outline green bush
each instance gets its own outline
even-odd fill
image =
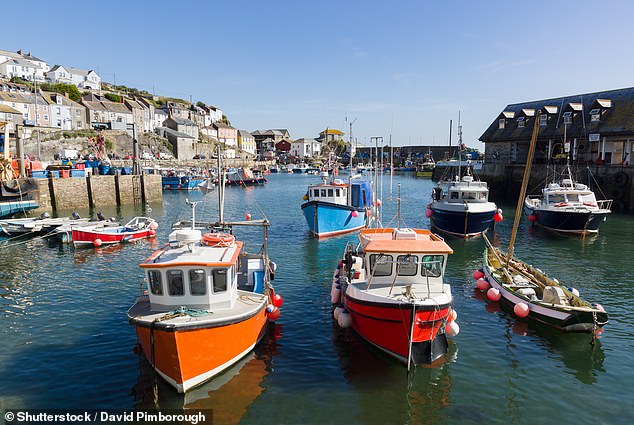
[[[104,97],[109,100],[113,102],[119,103],[122,102],[122,96],[111,93],[106,93]]]

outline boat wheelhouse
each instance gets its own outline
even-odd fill
[[[128,321],[134,326],[145,355],[157,372],[179,392],[184,392],[214,377],[248,354],[265,334],[267,320],[272,311],[273,290],[269,283],[270,272],[274,267],[266,254],[249,254],[244,251],[243,242],[238,241],[229,233],[206,233],[193,229],[179,229],[170,233],[169,242],[140,265],[146,272],[147,290],[128,311]]]
[[[456,175],[454,180],[440,183],[432,192],[431,215],[430,219],[432,227],[444,233],[461,237],[468,237],[480,234],[488,229],[493,222],[494,216],[497,210],[495,203],[489,201],[489,190],[486,182],[474,180],[471,175],[464,175],[461,180]]]
[[[332,303],[343,303],[334,312],[340,326],[345,327],[350,326],[363,338],[376,347],[406,364],[430,364],[445,354],[448,346],[446,334],[455,335],[458,331],[457,323],[451,324],[455,318],[451,288],[444,278],[448,254],[454,253],[441,237],[427,230],[403,228],[374,228],[362,230],[359,235],[360,245],[355,249],[348,245],[333,279]]]
[[[369,181],[356,179],[345,181],[341,179],[336,179],[329,181],[325,178],[321,183],[309,186],[304,199],[308,200],[301,207],[311,232],[319,238],[352,232],[369,225],[371,217],[372,198],[371,185]]]

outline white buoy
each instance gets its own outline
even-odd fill
[[[579,292],[576,288],[569,288],[570,292],[574,295],[578,297],[579,297],[580,293]]]
[[[336,308],[333,311],[333,315],[334,319],[338,321],[339,318],[342,312],[345,310],[342,304],[338,304]]]
[[[352,319],[350,314],[347,310],[343,310],[339,316],[338,321],[339,326],[342,328],[346,328],[350,327],[352,323]]]
[[[445,331],[447,335],[447,336],[452,337],[457,336],[460,330],[460,328],[456,321],[452,321],[446,324]]]
[[[337,304],[340,302],[341,296],[341,286],[337,283],[333,282],[331,290],[331,303],[333,304]]]

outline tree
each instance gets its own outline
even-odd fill
[[[103,96],[107,99],[113,102],[119,103],[122,102],[122,97],[119,95],[111,93],[107,93]]]
[[[225,116],[227,115],[223,115],[221,121],[223,123],[227,125],[231,125],[231,124],[227,117]]]
[[[200,101],[199,100],[196,104],[196,106],[201,107],[201,108],[206,107],[206,104],[204,102]]]

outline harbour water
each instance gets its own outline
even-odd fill
[[[157,395],[153,390],[154,375],[136,345],[134,329],[127,323],[125,313],[140,293],[144,275],[137,265],[167,240],[170,224],[177,218],[189,218],[186,196],[199,201],[196,218],[217,219],[217,194],[165,192],[162,205],[153,205],[151,215],[160,223],[156,240],[96,249],[76,250],[67,246],[51,246],[43,240],[0,246],[0,408],[175,408],[188,407],[214,409],[215,423],[363,424],[410,423],[419,424],[532,423],[630,424],[634,418],[631,383],[634,379],[634,322],[630,317],[634,307],[634,219],[613,213],[597,235],[583,238],[556,235],[522,221],[515,254],[579,290],[584,298],[605,305],[611,320],[593,346],[589,335],[563,334],[519,321],[474,291],[473,270],[480,267],[483,239],[446,239],[455,252],[448,262],[447,277],[452,285],[461,333],[450,341],[450,352],[444,361],[432,367],[420,367],[408,375],[406,368],[361,342],[358,337],[333,325],[329,295],[332,272],[347,242],[357,240],[354,234],[318,241],[309,235],[300,207],[307,185],[319,178],[305,175],[270,175],[268,185],[226,191],[227,219],[242,220],[247,212],[259,219],[263,211],[272,223],[268,250],[278,266],[274,284],[285,300],[281,316],[254,353],[221,376],[183,397],[160,381]],[[395,176],[391,197],[388,175],[383,179],[383,225],[395,225],[397,183],[401,183],[403,220],[407,226],[429,228],[424,208],[429,201],[433,182],[406,175]],[[505,219],[489,237],[506,248],[515,206],[503,206]],[[103,212],[125,219],[147,211],[131,208]],[[258,240],[257,235],[245,235],[248,249]]]

